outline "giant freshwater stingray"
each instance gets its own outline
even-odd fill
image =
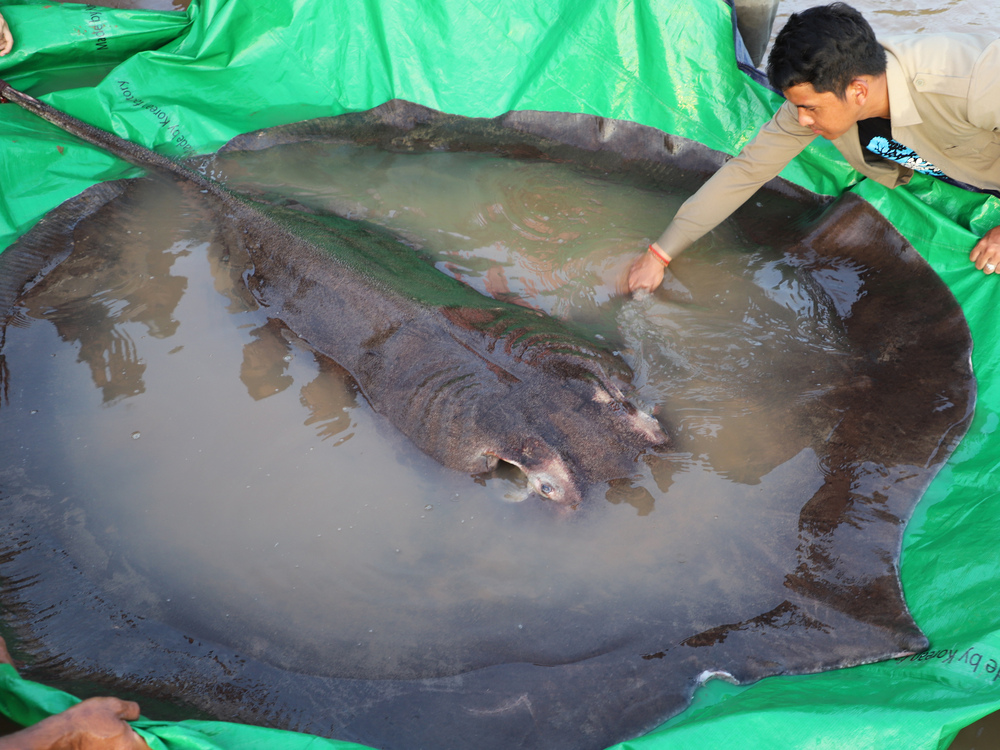
[[[770,549],[774,539],[753,539],[754,554],[732,566],[728,588],[709,581],[660,593],[645,607],[609,614],[585,598],[533,622],[531,608],[514,597],[496,609],[522,606],[530,640],[506,633],[413,646],[404,666],[326,669],[283,652],[228,643],[225,634],[136,614],[121,597],[124,569],[95,584],[59,548],[59,492],[13,463],[3,469],[5,606],[24,651],[36,655],[38,677],[81,682],[192,707],[219,718],[288,728],[390,748],[601,748],[648,731],[687,706],[696,687],[712,676],[746,684],[770,675],[811,673],[914,653],[928,644],[904,602],[897,569],[903,528],[916,503],[964,433],[972,414],[975,388],[970,363],[971,337],[955,299],[926,263],[871,207],[849,194],[820,211],[799,194],[781,207],[815,216],[809,223],[783,222],[785,212],[744,214],[747,232],[769,233],[837,334],[839,372],[784,414],[782,428],[805,436],[795,456],[781,456],[774,464],[815,463],[819,480],[781,479],[790,498],[778,511],[794,519],[786,556]],[[522,468],[537,496],[555,501],[512,506],[533,524],[558,524],[562,535],[584,534],[589,510],[606,489],[647,468],[663,491],[661,505],[683,486],[670,467],[685,459],[656,424],[626,398],[633,372],[610,346],[537,312],[495,302],[459,286],[386,231],[361,222],[272,206],[227,191],[139,148],[123,145],[85,127],[84,135],[145,166],[174,174],[220,201],[213,213],[233,271],[276,325],[287,326],[322,359],[347,371],[374,409],[443,465],[482,477],[502,460]],[[579,115],[525,112],[485,121],[455,117],[392,101],[376,110],[241,136],[226,151],[253,149],[299,140],[352,141],[400,152],[452,150],[575,163],[602,173],[624,174],[652,186],[696,182],[719,158],[696,145],[638,125]],[[99,185],[60,207],[2,256],[5,310],[44,306],[44,287],[87,270],[88,259],[73,256],[103,229],[109,211],[129,210],[129,197],[144,180]],[[4,95],[62,125],[67,118],[7,88]],[[522,410],[508,416],[510,394],[525,382]],[[76,642],[82,632],[102,645],[82,652]],[[671,391],[668,383],[646,383],[657,394]],[[670,345],[650,327],[650,344]],[[575,511],[538,514],[551,506]],[[738,477],[740,466],[719,469]]]

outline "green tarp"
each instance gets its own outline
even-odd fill
[[[267,3],[195,0],[188,12],[127,11],[72,4],[56,5],[31,1],[0,5],[15,34],[15,51],[0,60],[0,78],[98,126],[173,156],[210,152],[238,133],[314,117],[366,110],[395,97],[465,116],[494,116],[515,108],[580,112],[640,122],[734,154],[778,105],[778,97],[750,80],[735,68],[730,8],[721,0],[347,0],[271,0]],[[908,238],[951,288],[965,310],[975,341],[973,361],[979,380],[978,408],[968,435],[930,488],[905,532],[902,581],[913,613],[933,645],[919,656],[812,676],[772,678],[742,689],[714,680],[698,691],[692,707],[651,734],[618,747],[646,750],[713,747],[944,748],[959,729],[1000,706],[1000,574],[996,546],[1000,531],[1000,491],[994,478],[1000,461],[1000,382],[990,376],[1000,362],[1000,343],[994,322],[1000,279],[974,271],[967,256],[976,237],[1000,222],[1000,201],[920,177],[894,192],[860,179],[821,141],[785,170],[785,178],[830,196],[850,188],[872,203]],[[0,107],[0,247],[6,247],[47,211],[95,182],[134,173],[135,169],[69,137],[11,105]],[[222,722],[136,722],[154,748],[355,747],[349,744]],[[16,677],[12,669],[0,666],[0,709],[25,724],[70,705],[72,696]],[[670,217],[654,217],[648,232],[654,237]]]

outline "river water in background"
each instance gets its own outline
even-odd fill
[[[848,3],[862,12],[878,36],[925,33],[999,31],[998,8],[995,2],[975,2],[971,0],[944,0],[938,3],[929,3],[925,0],[854,0]],[[811,0],[780,0],[774,26],[776,34],[790,15],[822,3]]]

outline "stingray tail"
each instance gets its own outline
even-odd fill
[[[111,133],[88,124],[74,117],[13,88],[5,81],[0,78],[0,99],[11,102],[91,144],[106,150],[124,160],[141,167],[189,180],[214,193],[220,191],[218,185],[175,161],[144,147],[121,138]]]

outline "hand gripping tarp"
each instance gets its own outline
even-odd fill
[[[491,117],[516,109],[580,112],[639,122],[735,154],[779,105],[779,97],[741,74],[735,63],[730,8],[721,0],[391,0],[273,0],[267,3],[195,0],[188,12],[124,11],[75,4],[55,5],[29,0],[0,6],[15,33],[16,50],[0,60],[0,78],[72,114],[166,154],[179,156],[211,152],[238,133],[310,118],[368,109],[396,97],[462,116]],[[905,659],[809,676],[770,678],[745,688],[712,681],[698,691],[692,707],[646,736],[617,746],[637,750],[718,747],[937,748],[947,746],[959,729],[1000,706],[1000,570],[995,549],[1000,533],[1000,380],[990,376],[1000,365],[1000,343],[995,324],[1000,278],[975,272],[967,257],[975,238],[1000,222],[1000,201],[917,175],[910,186],[890,191],[855,174],[826,142],[818,142],[786,169],[781,176],[820,194],[855,191],[886,215],[938,272],[962,304],[974,337],[974,367],[979,376],[979,402],[969,433],[923,498],[905,533],[901,576],[910,607],[932,644],[926,653]],[[136,173],[134,168],[71,138],[13,106],[0,106],[0,247],[6,247],[50,209],[96,182]],[[136,725],[154,748],[345,748],[357,745],[255,727],[203,721],[159,722],[140,720]],[[68,694],[19,678],[9,667],[0,667],[0,707],[19,723],[31,723],[76,701]]]

